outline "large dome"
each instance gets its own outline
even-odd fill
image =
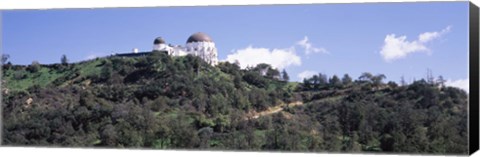
[[[157,37],[154,41],[154,44],[165,44],[165,40],[161,37]]]
[[[207,34],[200,32],[198,32],[192,35],[188,38],[187,43],[196,42],[212,42],[212,40]]]

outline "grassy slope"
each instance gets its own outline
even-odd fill
[[[35,85],[39,85],[43,87],[51,83],[56,79],[64,75],[65,73],[58,72],[45,67],[41,67],[41,69],[36,73],[31,73],[27,71],[23,71],[26,75],[24,79],[18,79],[14,78],[15,73],[16,71],[12,69],[9,69],[4,72],[3,79],[4,80],[6,81],[5,85],[9,90],[16,91],[25,90]]]
[[[56,80],[62,77],[66,77],[78,71],[80,75],[77,77],[84,77],[95,74],[99,74],[102,67],[98,65],[100,65],[103,59],[98,59],[100,60],[95,60],[74,64],[69,65],[73,66],[73,70],[68,70],[62,71],[54,69],[49,67],[43,66],[40,68],[38,72],[32,73],[26,70],[16,70],[12,68],[8,69],[4,69],[4,74],[2,79],[6,81],[5,86],[7,88],[11,91],[21,91],[26,90],[31,87],[35,85],[39,85],[40,87],[44,87],[51,84]],[[16,79],[15,76],[16,73],[24,73],[26,76],[22,79]],[[68,80],[65,82],[72,81],[74,80]]]

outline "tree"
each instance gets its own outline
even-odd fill
[[[401,86],[405,86],[406,84],[406,80],[405,82],[404,76],[401,76],[400,84]]]
[[[61,64],[64,65],[68,65],[68,60],[65,54],[63,54],[61,58]]]
[[[318,86],[320,83],[320,79],[318,75],[314,75],[308,80],[311,80],[311,82],[314,86]]]
[[[432,85],[433,85],[435,81],[434,82],[434,77],[432,73],[432,70],[431,69],[427,69],[427,82]]]
[[[277,69],[273,69],[271,68],[269,69],[268,70],[266,76],[266,77],[271,79],[275,79],[279,80],[280,78],[280,73]]]
[[[371,81],[371,80],[373,76],[372,74],[368,72],[364,72],[364,74],[363,72],[359,78],[359,80],[364,81]]]
[[[385,134],[381,136],[380,141],[380,148],[383,150],[381,151],[390,152],[394,151],[395,140],[394,139],[390,134]]]
[[[446,80],[442,77],[444,76],[439,75],[441,76],[438,76],[437,80],[437,84],[442,87],[444,87]]]
[[[329,82],[329,83],[332,87],[339,88],[342,86],[342,83],[340,79],[335,75],[333,75]]]
[[[310,81],[310,79],[308,79],[304,78],[303,81],[303,85],[306,90],[308,90],[312,89],[312,85]]]
[[[372,77],[371,78],[372,83],[376,86],[380,85],[382,82],[382,80],[386,78],[387,77],[383,74],[380,74],[376,75]]]
[[[101,69],[100,78],[102,80],[108,80],[111,76],[113,73],[113,69],[112,65],[113,66],[111,62],[109,61],[105,61],[103,68]]]
[[[234,63],[236,65],[239,67],[240,67],[240,63],[239,60],[236,59]]]
[[[289,76],[285,69],[283,69],[282,73],[282,77],[283,81],[287,81],[288,83],[289,79]]]
[[[102,140],[102,145],[109,146],[115,146],[117,143],[118,138],[119,138],[115,130],[115,127],[113,125],[109,124],[108,124],[104,127],[103,127],[101,131],[99,131],[101,142]]]
[[[2,54],[2,65],[6,64],[8,60],[10,57],[10,55],[6,54]]]
[[[39,71],[41,67],[40,68],[40,63],[38,61],[34,61],[31,63],[32,64],[28,66],[27,70],[32,73],[35,73]]]
[[[247,71],[243,77],[243,78],[247,83],[252,84],[260,88],[263,88],[267,86],[267,83],[265,79],[260,75],[256,72],[251,71]]]
[[[171,135],[171,143],[174,148],[194,148],[195,145],[199,144],[199,139],[197,131],[192,125],[188,123],[188,116],[184,113],[180,112],[176,118],[169,118],[166,125],[169,127],[174,134]]]
[[[329,83],[328,80],[328,76],[325,74],[319,73],[318,77],[319,81],[319,84],[322,86],[327,85]]]
[[[198,133],[198,136],[200,140],[200,146],[198,146],[202,149],[206,149],[209,148],[209,141],[213,133],[213,129],[210,127],[204,127],[200,129],[199,128],[197,135]]]
[[[256,65],[253,69],[253,71],[258,72],[260,75],[265,76],[266,76],[268,71],[272,68],[269,64],[263,63]]]
[[[342,83],[346,86],[350,85],[352,83],[352,79],[348,74],[344,74],[343,78],[342,79]]]
[[[398,87],[397,83],[393,82],[394,81],[390,81],[387,83],[389,87],[394,88]]]

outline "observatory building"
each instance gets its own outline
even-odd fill
[[[212,65],[217,65],[218,63],[217,54],[217,50],[213,41],[206,33],[199,32],[190,36],[187,40],[185,46],[177,45],[175,46],[171,44],[167,44],[163,38],[159,37],[154,40],[153,51],[164,51],[168,53],[168,55],[175,56],[184,56],[190,54],[201,58],[208,63]]]

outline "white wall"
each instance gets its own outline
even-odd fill
[[[204,60],[208,63],[212,65],[217,65],[218,63],[218,56],[216,47],[214,42],[192,42],[186,44],[185,47],[171,47],[165,44],[154,44],[153,49],[154,50],[163,51],[167,51],[169,55],[176,56],[184,56],[190,54],[197,56],[198,56]]]

